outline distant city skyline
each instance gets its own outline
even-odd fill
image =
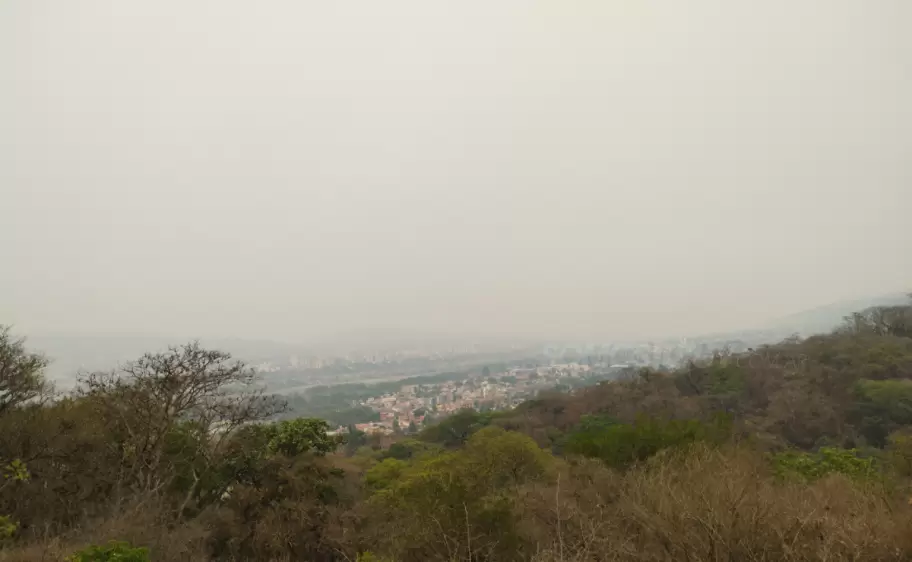
[[[868,305],[905,303],[908,298],[903,292],[858,301],[845,301],[790,314],[771,323],[768,327],[746,326],[739,330],[710,334],[691,333],[685,336],[644,338],[637,340],[600,340],[596,338],[564,339],[559,338],[530,340],[504,338],[488,341],[481,337],[459,340],[440,337],[419,342],[405,338],[382,345],[368,338],[360,344],[341,341],[325,346],[238,338],[200,338],[204,345],[229,352],[267,374],[282,369],[319,369],[339,362],[380,363],[386,361],[404,361],[410,358],[441,359],[450,356],[508,352],[511,348],[558,358],[564,350],[571,349],[578,353],[591,353],[601,356],[610,348],[636,349],[641,361],[653,365],[675,363],[690,353],[704,354],[732,342],[738,342],[735,352],[751,346],[776,341],[798,331],[806,335],[826,331],[837,325],[844,316]],[[197,338],[177,336],[137,337],[121,334],[105,335],[54,335],[17,333],[29,337],[27,344],[30,348],[47,354],[52,360],[48,372],[52,379],[70,382],[78,370],[111,369],[121,363],[135,359],[144,353],[157,351]]]

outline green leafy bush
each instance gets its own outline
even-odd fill
[[[419,457],[408,463],[394,459],[387,459],[369,471],[368,478],[378,488],[368,501],[371,517],[378,526],[378,551],[402,560],[433,560],[450,559],[511,560],[519,545],[517,521],[512,517],[510,491],[525,483],[546,481],[555,459],[527,436],[497,427],[487,427],[474,433],[462,448],[437,455]],[[435,532],[428,532],[428,522],[432,522]],[[486,557],[478,558],[477,552],[486,552]],[[461,542],[468,532],[472,538]]]
[[[366,486],[371,490],[378,490],[387,488],[395,483],[409,466],[407,462],[393,458],[387,458],[367,471],[364,480]]]
[[[462,445],[475,433],[481,429],[490,425],[495,416],[495,413],[480,413],[472,409],[463,409],[446,418],[436,425],[428,427],[419,433],[418,438],[426,442],[437,443],[448,448],[454,448]]]
[[[857,480],[864,480],[872,478],[879,474],[879,470],[874,458],[861,457],[856,449],[845,449],[834,447],[824,447],[814,453],[808,453],[793,451],[773,455],[773,463],[775,471],[780,477],[790,477],[808,481],[814,481],[830,474],[842,474]]]
[[[3,475],[5,479],[24,482],[29,480],[30,474],[25,464],[19,459],[15,459],[5,466],[3,471]]]
[[[403,440],[392,444],[389,448],[381,454],[381,459],[386,459],[391,458],[399,460],[409,460],[420,456],[437,454],[443,451],[441,447],[435,444],[413,439],[403,439]]]
[[[150,562],[148,549],[144,547],[132,547],[129,543],[120,541],[110,541],[106,546],[93,545],[75,553],[68,558],[68,562]]]
[[[272,453],[280,453],[292,457],[308,451],[318,455],[324,455],[335,450],[341,441],[326,434],[330,427],[324,420],[312,418],[298,418],[257,426],[255,429],[266,442],[267,449]]]
[[[880,447],[886,445],[888,435],[900,427],[912,424],[912,381],[903,379],[895,380],[866,380],[862,379],[856,384],[855,389],[857,400],[853,413],[860,430],[870,444]]]
[[[720,416],[710,424],[695,420],[665,420],[641,415],[633,424],[619,423],[610,418],[602,416],[584,416],[576,430],[570,433],[565,444],[564,451],[602,460],[610,466],[621,468],[650,457],[663,449],[680,446],[700,441],[717,441],[730,433],[730,420],[724,416]]]
[[[18,529],[18,523],[10,517],[0,515],[0,541],[7,539],[12,538]]]

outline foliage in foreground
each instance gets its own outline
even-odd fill
[[[463,411],[385,448],[355,433],[345,446],[327,434],[327,423],[314,419],[273,420],[285,407],[253,385],[253,372],[224,354],[192,344],[144,357],[118,371],[87,376],[75,394],[50,400],[41,376],[44,360],[0,330],[0,561],[76,560],[272,560],[422,562],[493,561],[576,562],[619,560],[912,560],[912,509],[908,492],[912,487],[912,308],[864,311],[834,334],[791,340],[742,355],[719,354],[712,360],[664,372],[645,370],[632,379],[606,383],[571,394],[545,394],[510,412],[486,413]]]

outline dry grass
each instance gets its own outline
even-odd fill
[[[732,561],[912,560],[912,510],[903,502],[894,501],[875,485],[857,485],[841,477],[831,477],[811,485],[781,483],[771,477],[760,454],[742,449],[714,450],[700,446],[688,454],[655,460],[648,467],[623,474],[610,472],[587,462],[569,468],[559,495],[555,487],[528,489],[519,499],[517,507],[528,537],[541,537],[535,562],[632,561]]]
[[[74,552],[92,544],[104,544],[111,540],[120,540],[149,548],[152,560],[197,562],[208,559],[205,544],[209,531],[194,521],[173,527],[166,524],[162,515],[163,511],[154,505],[145,505],[126,510],[115,516],[101,520],[87,522],[63,535],[34,539],[13,549],[0,550],[0,562],[60,562]]]

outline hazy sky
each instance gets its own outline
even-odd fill
[[[2,0],[0,9],[0,323],[14,323],[20,331],[143,332],[304,340],[318,334],[363,328],[624,337],[727,329],[840,299],[912,288],[912,3],[908,0],[480,0],[246,1],[232,0]]]

